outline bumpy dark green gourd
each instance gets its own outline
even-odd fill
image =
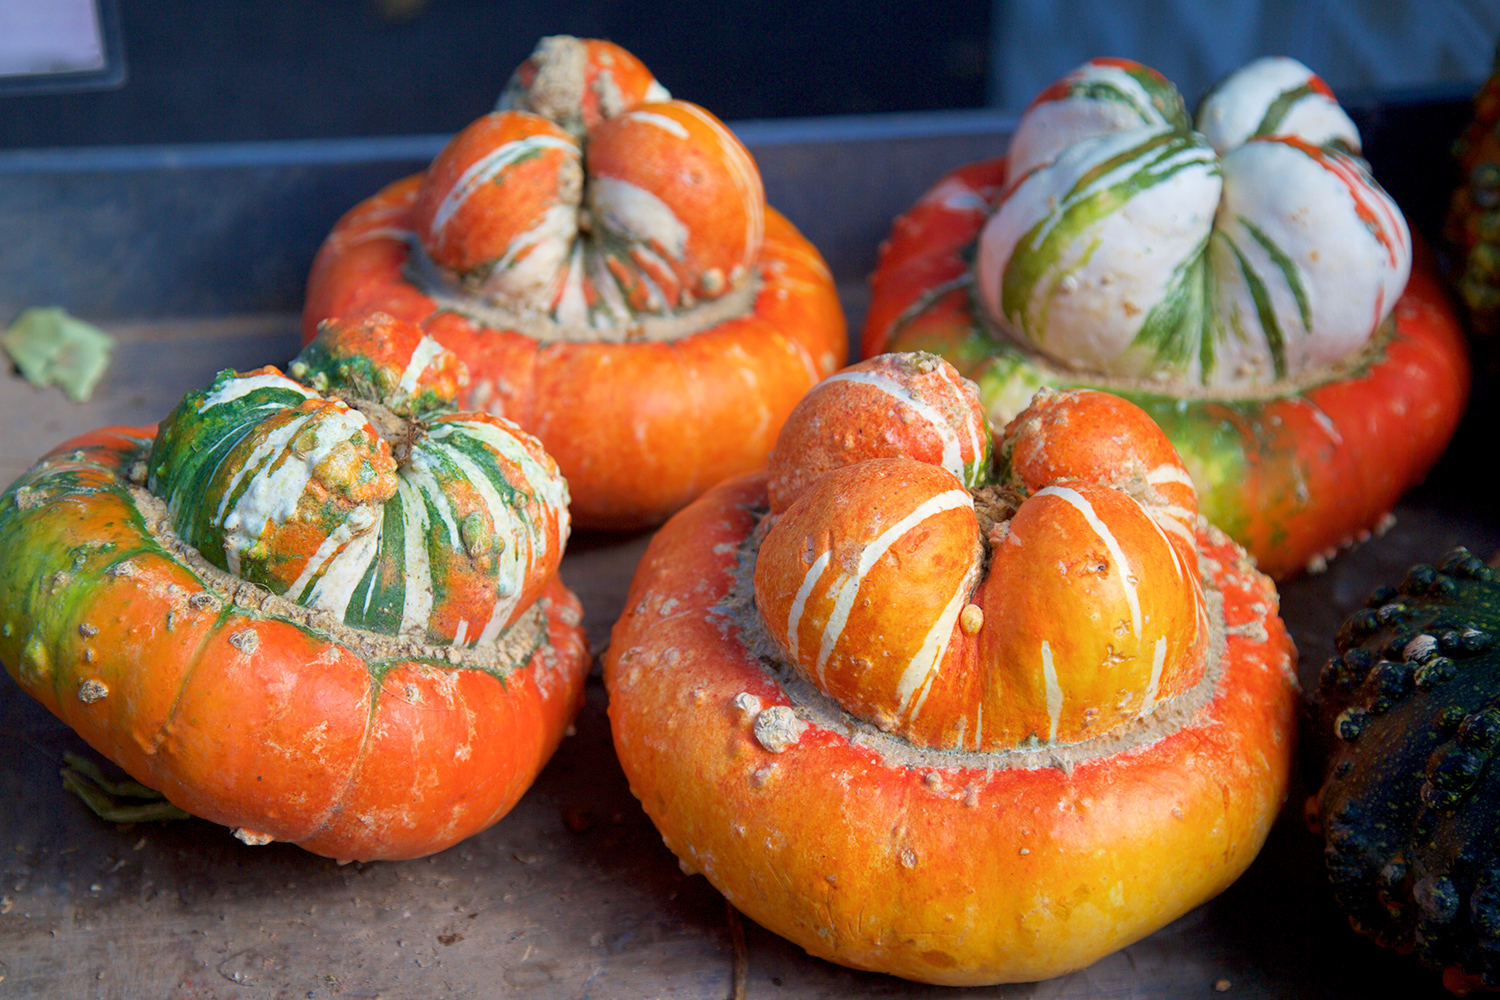
[[[1413,567],[1398,588],[1382,587],[1339,630],[1336,655],[1325,665],[1312,698],[1317,727],[1311,742],[1324,748],[1324,779],[1317,797],[1317,816],[1326,843],[1325,858],[1335,897],[1356,930],[1391,948],[1412,951],[1424,964],[1492,989],[1500,986],[1500,730],[1500,575],[1464,549],[1453,550],[1436,566]]]

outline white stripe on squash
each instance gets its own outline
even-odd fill
[[[1160,636],[1154,647],[1152,668],[1147,688],[1144,694],[1139,716],[1143,717],[1149,714],[1155,708],[1161,680],[1164,668],[1167,642],[1166,636]]]
[[[1132,569],[1123,549],[1107,524],[1100,518],[1090,502],[1078,492],[1070,488],[1061,486],[1050,486],[1036,492],[1033,497],[1049,495],[1057,496],[1079,511],[1089,526],[1110,553],[1115,563],[1120,584],[1131,611],[1133,632],[1137,638],[1141,637],[1143,629],[1142,613]]]
[[[1051,743],[1056,741],[1064,698],[1053,658],[1052,650],[1048,641],[1043,639],[1041,646],[1041,652],[1046,703],[1050,723],[1047,743]]]
[[[516,436],[506,424],[498,425],[488,421],[444,420],[429,427],[429,440],[440,441],[452,434],[462,434],[487,446],[507,461],[517,466],[524,482],[511,484],[516,490],[533,495],[540,504],[557,510],[564,541],[567,534],[567,508],[569,501],[569,493],[566,481],[559,472],[553,470],[537,459]],[[548,546],[544,543],[539,550],[544,551]]]
[[[920,416],[941,439],[943,450],[941,466],[967,485],[976,477],[967,474],[962,455],[962,443],[956,429],[949,423],[939,408],[915,395],[898,380],[882,372],[862,371],[845,371],[831,376],[824,380],[820,387],[842,382],[867,385],[891,397]],[[982,454],[982,443],[972,433],[968,439],[976,461]]]
[[[404,595],[401,632],[411,632],[420,628],[424,631],[431,618],[433,603],[431,563],[427,545],[429,527],[428,512],[419,490],[406,475],[398,478],[399,514],[403,520],[404,568]]]
[[[1178,549],[1167,536],[1166,531],[1173,530],[1175,534],[1182,527],[1180,523],[1169,517],[1164,520],[1158,517],[1156,511],[1147,511],[1149,522],[1155,530],[1164,547],[1170,554],[1179,579],[1184,581],[1188,576],[1188,570]]]
[[[327,610],[345,618],[355,591],[379,552],[381,534],[376,530],[354,531],[346,538],[340,538],[349,525],[348,521],[326,539],[313,558],[309,560],[300,577],[286,592],[295,599],[316,575],[316,581],[306,606]],[[370,595],[377,588],[371,586]]]
[[[681,122],[666,114],[644,109],[637,109],[620,116],[633,121],[654,126],[672,135],[679,140],[687,141],[690,135],[687,129]]]
[[[655,248],[672,260],[680,260],[686,251],[690,231],[669,205],[658,196],[629,181],[618,178],[599,176],[592,180],[590,201],[597,219],[611,230]]]
[[[427,449],[413,449],[409,460],[402,470],[402,478],[418,490],[431,513],[437,515],[446,530],[450,545],[455,546],[460,544],[459,527],[449,498],[434,466],[433,458]]]
[[[586,266],[583,240],[575,240],[568,259],[567,270],[552,312],[560,324],[579,326],[590,325],[589,308],[585,290]]]
[[[798,655],[799,645],[798,630],[805,608],[806,601],[831,562],[832,552],[826,550],[819,555],[806,572],[789,610],[788,617],[788,648],[791,659],[795,662]]]
[[[554,203],[545,210],[535,226],[513,239],[491,269],[483,285],[485,292],[516,298],[533,307],[540,309],[548,307],[555,296],[559,273],[564,265],[578,228],[578,211],[574,204]]]
[[[484,470],[463,454],[454,451],[446,455],[471,482],[491,517],[496,535],[505,545],[496,555],[495,591],[497,599],[474,644],[483,646],[495,641],[519,601],[529,567],[547,547],[546,540],[519,516],[517,511],[501,496],[494,483]]]
[[[955,489],[930,497],[863,547],[854,575],[842,574],[832,589],[834,595],[833,608],[824,629],[815,666],[819,681],[823,681],[827,662],[840,638],[861,586],[873,567],[892,545],[920,522],[945,511],[958,508],[972,508],[972,499],[967,490]]]
[[[414,349],[408,363],[402,373],[394,394],[399,399],[408,399],[413,393],[421,377],[437,359],[446,353],[446,349],[432,337],[424,335]]]
[[[533,135],[509,141],[498,146],[472,164],[463,171],[440,203],[432,219],[430,230],[434,237],[438,237],[471,196],[514,164],[548,150],[559,150],[569,157],[578,158],[580,154],[578,144],[570,138],[546,135]]]
[[[687,101],[672,105],[699,120],[718,140],[728,172],[747,211],[744,251],[740,265],[747,270],[758,259],[764,239],[764,215],[765,199],[763,183],[754,160],[735,135],[715,117],[701,107]]]
[[[1159,485],[1165,483],[1175,483],[1190,486],[1194,485],[1190,475],[1182,466],[1169,462],[1164,462],[1149,471],[1146,475],[1147,482],[1153,485]]]
[[[951,641],[956,623],[963,608],[968,602],[968,586],[961,586],[940,614],[925,638],[916,655],[910,660],[898,681],[897,693],[901,712],[910,712],[912,718],[920,713],[934,677]],[[911,705],[912,695],[921,692],[915,704]]]

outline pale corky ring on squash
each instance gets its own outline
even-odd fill
[[[248,844],[285,840],[344,861],[432,854],[496,822],[514,805],[555,749],[579,707],[589,660],[578,603],[557,573],[569,529],[566,483],[541,445],[506,420],[452,406],[467,373],[455,358],[412,325],[377,315],[355,322],[330,322],[287,370],[222,371],[209,388],[188,395],[158,428],[106,428],[63,443],[0,496],[0,658],[20,685],[132,776],[191,814],[232,827]]]
[[[1041,387],[1091,386],[1123,395],[1147,409],[1183,455],[1210,519],[1246,547],[1269,574],[1281,578],[1326,561],[1340,547],[1381,528],[1400,494],[1426,474],[1455,430],[1467,398],[1470,371],[1461,331],[1428,260],[1417,254],[1405,218],[1362,161],[1359,132],[1321,79],[1293,59],[1267,58],[1248,64],[1212,90],[1191,119],[1179,94],[1159,73],[1129,60],[1093,59],[1042,92],[1021,117],[1007,157],[954,170],[897,221],[882,249],[863,335],[863,351],[928,350],[945,356],[977,383],[993,420],[1003,424]]]
[[[969,985],[1042,979],[1071,972],[1144,936],[1226,888],[1256,856],[1288,790],[1297,698],[1292,645],[1278,616],[1276,591],[1231,541],[1199,519],[1191,480],[1162,432],[1131,403],[1098,391],[1045,392],[1007,428],[996,453],[975,387],[934,355],[880,355],[818,386],[790,416],[765,473],[729,480],[667,522],[642,559],[604,659],[615,746],[633,791],[685,869],[702,873],[741,911],[820,958],[926,982]]]

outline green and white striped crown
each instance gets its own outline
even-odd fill
[[[1363,346],[1394,307],[1410,273],[1412,242],[1403,214],[1359,159],[1360,135],[1322,80],[1294,60],[1274,56],[1248,64],[1211,91],[1191,121],[1176,90],[1155,71],[1125,60],[1093,60],[1039,94],[1021,119],[1008,156],[1008,191],[980,237],[975,276],[989,317],[1013,337],[1067,368],[1166,386],[1254,387],[1334,365]]]

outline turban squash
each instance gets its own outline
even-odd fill
[[[423,174],[397,181],[348,212],[332,230],[311,266],[304,312],[306,338],[323,319],[382,311],[419,324],[464,361],[473,378],[463,404],[509,417],[540,439],[558,462],[571,487],[574,523],[585,528],[626,529],[655,524],[721,478],[760,467],[794,402],[847,359],[847,331],[832,279],[818,251],[765,201],[762,182],[751,154],[710,111],[671,97],[634,55],[606,41],[547,37],[516,73],[496,108],[455,135]]]
[[[1192,481],[1161,431],[1132,403],[1098,391],[1045,392],[1007,428],[994,452],[977,390],[935,355],[899,354],[864,361],[820,384],[791,415],[765,471],[724,482],[666,523],[640,563],[603,662],[614,741],[632,790],[685,868],[702,873],[742,912],[821,958],[926,982],[967,985],[1043,979],[1078,969],[1162,926],[1232,883],[1258,852],[1287,792],[1298,702],[1292,645],[1277,614],[1277,592],[1234,543],[1199,519]]]
[[[946,175],[895,223],[878,261],[863,338],[863,351],[929,350],[947,357],[976,383],[997,424],[1012,418],[1039,386],[1104,388],[1138,403],[1167,431],[1197,483],[1205,514],[1249,550],[1263,570],[1280,579],[1319,565],[1339,549],[1383,526],[1399,496],[1428,472],[1455,431],[1467,399],[1470,371],[1460,325],[1428,259],[1415,251],[1405,218],[1359,159],[1360,136],[1323,81],[1292,59],[1270,58],[1249,64],[1214,88],[1191,120],[1177,91],[1155,71],[1127,60],[1091,60],[1041,93],[1022,116],[1006,158],[972,164]]]
[[[579,707],[589,662],[578,600],[560,583],[558,568],[569,529],[566,483],[539,444],[504,419],[452,408],[466,374],[455,358],[414,326],[379,316],[330,325],[287,368],[221,372],[210,387],[190,394],[157,428],[105,428],[66,442],[41,459],[0,497],[0,658],[19,685],[126,771],[192,814],[232,827],[247,844],[283,840],[344,861],[430,854],[494,823],[512,807],[551,755]]]

